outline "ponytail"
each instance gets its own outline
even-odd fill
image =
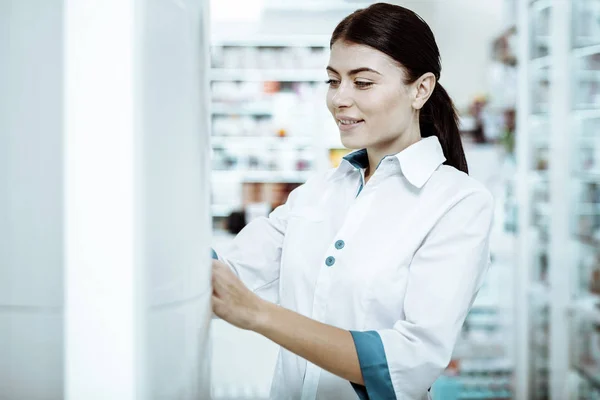
[[[437,136],[441,145],[446,161],[444,164],[452,166],[459,170],[468,174],[468,168],[458,126],[459,122],[459,118],[453,102],[444,88],[437,82],[432,94],[421,110],[419,123],[422,137]]]

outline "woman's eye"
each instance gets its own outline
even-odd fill
[[[325,82],[325,83],[331,86],[335,86],[339,85],[339,81],[334,79],[330,79]]]
[[[354,84],[360,88],[366,88],[372,85],[373,83],[374,82],[357,81]]]

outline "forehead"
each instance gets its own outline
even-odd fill
[[[329,66],[333,68],[340,73],[344,73],[351,70],[364,67],[373,69],[383,74],[385,73],[402,72],[400,65],[392,58],[380,51],[368,46],[342,41],[337,41],[332,46],[330,54]]]

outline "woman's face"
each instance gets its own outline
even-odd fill
[[[412,106],[414,99],[412,85],[404,85],[404,71],[395,60],[383,53],[370,47],[346,42],[340,40],[334,43],[331,49],[329,65],[327,69],[329,80],[329,89],[327,95],[327,105],[339,128],[342,144],[349,149],[369,148],[384,151],[397,147],[397,142],[404,142],[411,133],[406,133],[416,122],[418,128],[418,113]]]

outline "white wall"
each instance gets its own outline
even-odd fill
[[[437,0],[435,5],[430,24],[436,38],[442,59],[442,73],[440,82],[447,90],[459,109],[464,109],[469,105],[475,95],[487,93],[490,87],[488,80],[490,74],[492,41],[500,34],[504,25],[503,13],[504,9],[503,0]]]

